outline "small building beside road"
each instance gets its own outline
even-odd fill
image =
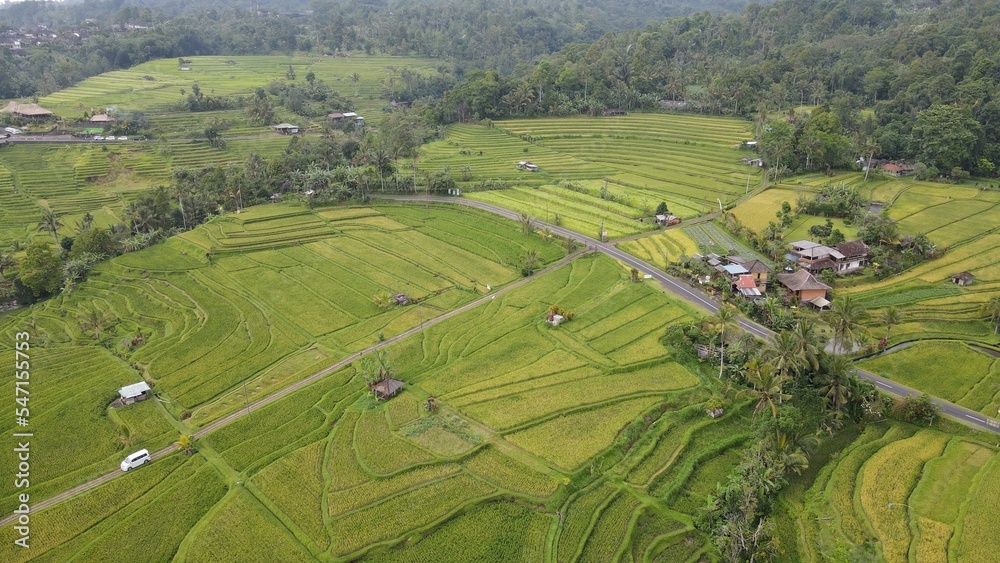
[[[393,378],[388,378],[374,384],[370,388],[379,400],[386,400],[396,395],[404,387],[404,382]]]
[[[0,109],[0,113],[10,113],[22,118],[35,119],[45,119],[55,115],[50,111],[45,109],[35,103],[23,104],[11,101],[4,108]]]
[[[832,288],[817,279],[807,270],[801,269],[793,273],[779,274],[776,277],[779,283],[786,288],[791,296],[797,298],[801,302],[812,302],[818,298],[826,299],[828,290]]]

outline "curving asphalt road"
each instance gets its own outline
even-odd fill
[[[533,279],[525,278],[459,308],[425,321],[421,325],[347,357],[305,379],[292,384],[249,405],[194,432],[193,438],[200,438],[292,393],[344,367],[361,356],[410,336],[505,293]],[[662,272],[645,262],[616,248],[613,243],[602,242],[558,226],[536,221],[540,225],[548,227],[553,233],[582,242],[590,249],[599,251],[650,276],[657,281],[669,292],[711,313],[716,312],[720,305],[717,301],[677,279]],[[1000,434],[1000,422],[938,398],[932,398],[943,414],[978,429]],[[376,198],[398,201],[424,201],[457,204],[476,208],[517,221],[518,215],[512,211],[481,202],[453,197],[380,195]],[[30,508],[33,512],[41,510],[105,483],[124,473],[115,470],[57,495],[36,503]],[[916,390],[858,368],[857,376],[871,381],[883,391],[898,396],[920,395]],[[761,339],[771,339],[773,332],[750,320],[739,318],[739,327]],[[580,251],[539,272],[539,276],[560,267],[579,255]],[[151,459],[156,459],[175,452],[175,447],[167,447],[151,454]],[[7,526],[15,520],[15,514],[0,520],[0,526]]]
[[[614,243],[602,242],[567,229],[536,220],[536,224],[548,227],[553,233],[580,241],[589,247],[604,253],[651,276],[661,284],[667,291],[712,313],[717,312],[720,303],[702,292],[673,277],[662,272],[653,266],[615,247]],[[1000,421],[942,399],[932,397],[933,402],[941,409],[942,414],[962,423],[984,431],[1000,434]],[[457,197],[429,196],[407,196],[377,195],[376,198],[400,201],[426,201],[456,204],[477,208],[517,221],[518,213],[486,203]],[[861,378],[871,381],[883,392],[902,397],[922,394],[917,390],[861,369],[857,369],[857,375]],[[770,339],[774,333],[768,329],[752,321],[741,317],[738,325],[745,331],[765,340]]]

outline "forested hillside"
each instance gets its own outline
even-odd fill
[[[0,46],[0,98],[52,93],[90,76],[160,58],[202,55],[288,54],[296,50],[329,52],[359,50],[397,54],[419,54],[457,62],[462,67],[483,66],[509,72],[518,64],[555,51],[572,42],[593,42],[606,32],[638,28],[653,20],[708,10],[735,12],[747,4],[747,0],[668,0],[607,2],[540,0],[455,0],[347,1],[225,1],[207,4],[180,0],[110,0],[67,4],[31,2],[0,8],[0,32],[43,25],[60,37],[42,47],[25,47],[26,56],[18,57]],[[74,32],[86,37],[86,41],[73,41]]]
[[[943,172],[957,168],[983,176],[992,176],[1000,159],[1000,103],[995,94],[1000,76],[1000,47],[995,40],[1000,24],[1000,4],[972,0],[911,5],[878,0],[820,1],[782,0],[770,6],[750,5],[740,14],[712,15],[707,13],[668,19],[639,30],[607,34],[591,45],[572,44],[511,76],[488,72],[471,74],[448,95],[442,119],[595,112],[606,107],[637,108],[678,107],[711,114],[733,114],[754,119],[762,136],[767,122],[797,106],[826,105],[823,120],[812,124],[812,150],[796,146],[811,126],[791,115],[796,131],[782,127],[774,133],[769,165],[787,155],[789,142],[796,150],[796,158],[804,168],[844,167],[860,154],[919,160]],[[853,140],[856,151],[847,150]]]

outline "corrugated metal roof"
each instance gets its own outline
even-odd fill
[[[145,381],[123,387],[119,391],[122,398],[130,398],[137,397],[150,390],[150,387]]]

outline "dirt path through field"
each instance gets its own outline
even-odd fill
[[[345,367],[362,356],[419,333],[428,328],[488,302],[529,282],[534,279],[564,266],[581,255],[585,251],[581,250],[570,255],[529,277],[521,279],[458,308],[433,318],[425,320],[420,325],[368,348],[350,355],[330,366],[304,379],[289,385],[276,392],[250,404],[248,408],[242,409],[215,421],[191,434],[193,439],[200,438],[321,379]],[[120,470],[115,470],[52,497],[33,504],[31,508],[33,513],[44,509],[101,485],[123,474]],[[175,452],[177,448],[169,446],[151,454],[152,461]],[[527,458],[527,451],[515,457],[535,468],[538,462]],[[5,526],[15,521],[15,514],[0,520],[0,526]],[[498,441],[506,441],[498,437]],[[545,472],[549,472],[547,466]]]

